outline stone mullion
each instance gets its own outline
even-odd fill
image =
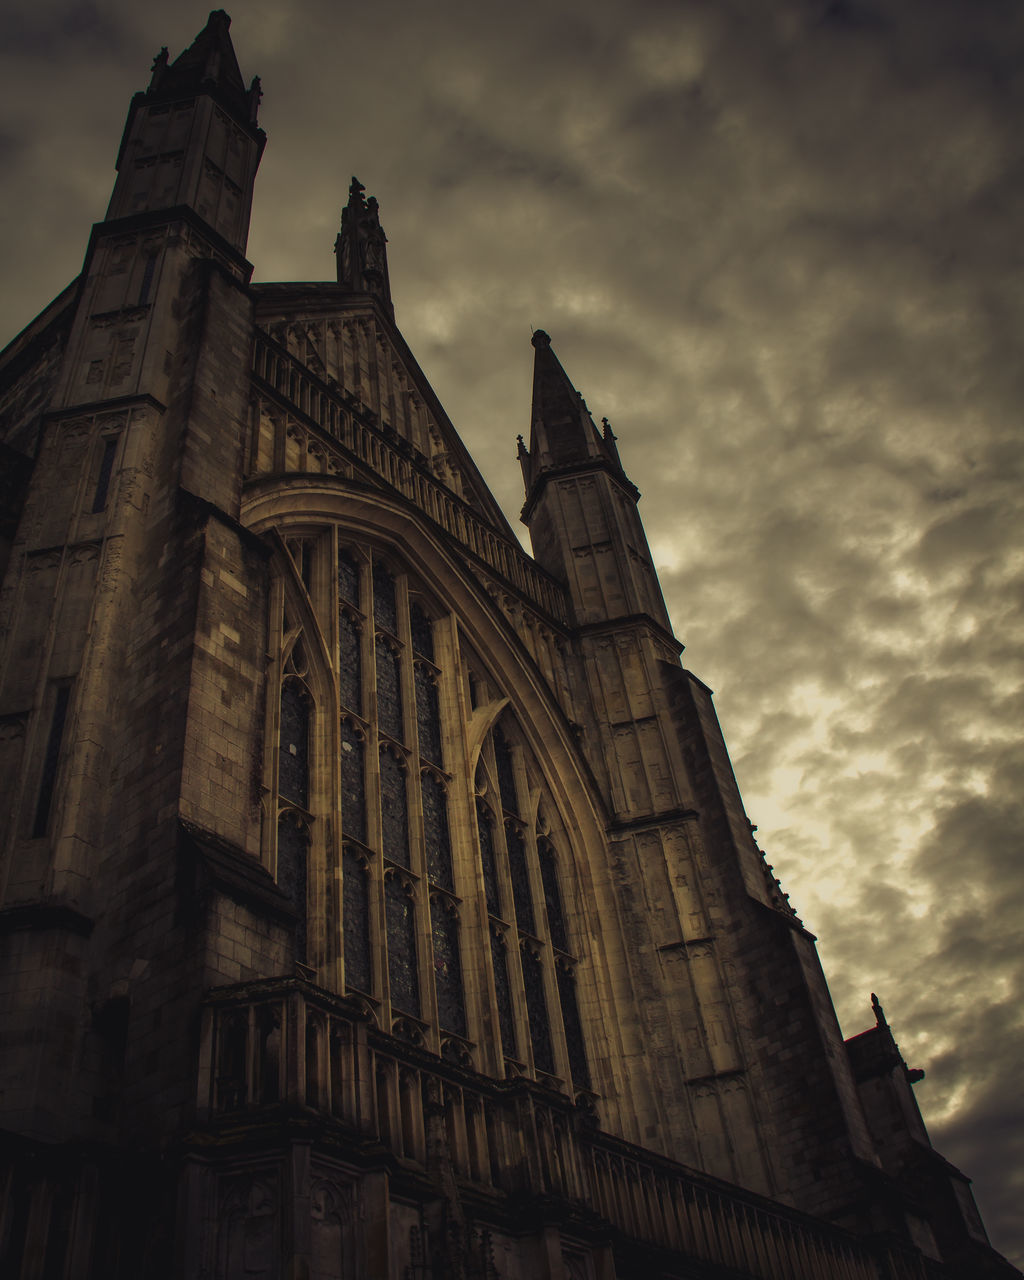
[[[505,926],[506,955],[511,999],[517,1028],[517,1044],[521,1060],[526,1062],[529,1070],[534,1071],[532,1040],[526,1002],[525,985],[520,949],[522,940],[531,936],[519,928],[515,915],[508,850],[502,811],[499,807],[495,824],[495,860],[502,893],[502,898],[509,921],[497,921]],[[512,912],[506,910],[511,904]]]
[[[422,800],[418,768],[413,768],[413,761],[418,760],[415,694],[412,664],[412,645],[409,619],[408,578],[404,573],[395,573],[395,592],[400,661],[399,668],[403,742],[401,752],[406,764],[407,833],[413,902],[416,913],[417,976],[420,998],[420,1019],[428,1024],[428,1048],[439,1053],[436,995],[433,981],[426,982],[426,974],[432,972],[432,944],[429,897],[422,826]]]
[[[522,747],[514,746],[513,759],[517,767],[517,786],[528,795],[529,822],[523,824],[526,869],[533,906],[534,932],[531,936],[541,943],[537,953],[541,968],[543,998],[546,1007],[549,1032],[557,1075],[571,1082],[564,1030],[553,962],[553,950],[547,918],[545,894],[539,868],[536,831],[536,817],[539,807],[540,794],[529,790]]]
[[[370,865],[369,896],[371,904],[371,945],[374,955],[374,976],[381,1005],[382,1025],[390,1026],[391,1012],[387,959],[387,935],[384,867],[381,827],[379,755],[380,749],[376,709],[376,656],[375,647],[376,629],[373,618],[372,562],[368,553],[360,546],[356,552],[360,565],[359,593],[365,624],[361,629],[362,713],[366,736],[364,752],[364,796],[366,845],[371,852]]]
[[[478,1046],[478,1069],[498,1079],[505,1073],[500,1038],[497,997],[490,947],[490,929],[478,836],[475,780],[471,775],[467,730],[472,714],[467,680],[464,676],[456,618],[448,614],[434,629],[435,660],[439,668],[438,690],[441,724],[442,754],[449,773],[448,812],[455,889],[462,902],[460,917],[460,943],[463,953],[477,958],[472,966],[463,966],[463,986],[468,1038]]]
[[[341,713],[338,666],[336,659],[331,665],[329,684],[329,706],[323,709],[322,724],[323,754],[318,756],[318,773],[322,784],[317,791],[322,800],[322,843],[324,851],[323,893],[325,929],[324,966],[328,979],[326,985],[339,992],[344,991],[343,883],[341,825],[337,817],[341,809],[339,758],[341,753],[340,732]],[[337,536],[321,538],[314,571],[318,601],[314,599],[314,609],[326,622],[325,637],[330,655],[338,654],[338,604],[335,590],[330,589],[337,581]],[[318,611],[316,607],[319,601],[330,601],[332,606]]]
[[[276,880],[277,870],[278,817],[280,809],[278,787],[280,747],[280,707],[284,668],[283,650],[284,630],[284,585],[276,574],[272,577],[270,593],[271,641],[266,703],[265,742],[271,745],[265,756],[265,768],[262,792],[263,812],[263,837],[262,860],[268,872]]]

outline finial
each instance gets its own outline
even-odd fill
[[[551,338],[544,330],[538,329],[532,334],[531,343],[536,350],[542,347],[550,347],[551,343]]]
[[[151,71],[150,91],[156,90],[162,82],[168,67],[169,57],[167,46],[163,46],[153,60]]]
[[[876,1018],[876,1024],[879,1026],[888,1026],[883,1009],[875,993],[871,993],[871,1006]]]
[[[366,189],[353,174],[349,189],[349,202],[353,204],[363,204],[363,193]]]
[[[603,417],[602,422],[604,439],[612,441],[617,439],[612,430],[608,417]],[[753,832],[757,830],[756,825],[751,824],[750,830]]]
[[[254,76],[247,95],[250,114],[250,122],[255,124],[257,120],[259,107],[263,96],[260,77]]]

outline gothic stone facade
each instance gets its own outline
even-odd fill
[[[537,333],[530,442],[519,444],[535,558],[525,555],[395,325],[378,207],[354,181],[336,245],[337,283],[253,285],[245,251],[253,182],[265,139],[256,122],[260,87],[243,83],[221,12],[175,62],[160,54],[148,90],[132,99],[108,215],[92,230],[82,274],[0,356],[4,500],[0,610],[0,1272],[30,1278],[481,1277],[607,1280],[636,1276],[841,1280],[1013,1274],[989,1248],[965,1178],[931,1150],[910,1091],[910,1076],[884,1021],[844,1046],[813,946],[753,842],[706,686],[682,667],[636,506],[609,428],[597,429],[542,333]]]

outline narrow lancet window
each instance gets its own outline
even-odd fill
[[[416,947],[415,910],[411,885],[392,871],[385,877],[385,908],[387,937],[389,985],[391,1002],[398,1010],[420,1017],[420,1004]]]
[[[106,507],[114,460],[118,444],[117,438],[108,438],[103,440],[103,451],[101,456],[98,477],[91,510],[95,513],[103,511]]]
[[[378,635],[376,642],[377,705],[379,727],[382,732],[399,741],[404,741],[400,668],[400,655],[388,638]]]
[[[432,773],[424,772],[421,777],[424,837],[428,876],[432,882],[450,892],[454,891],[451,843],[446,794],[444,786]]]
[[[347,717],[340,722],[340,764],[342,811],[342,826],[345,834],[364,843],[366,839],[364,735]]]
[[[519,1055],[515,1030],[515,1019],[512,1000],[506,945],[503,933],[499,929],[492,928],[490,936],[492,963],[503,1053],[505,1057],[515,1058]]]
[[[535,936],[537,932],[527,865],[525,840],[524,835],[518,824],[508,821],[505,826],[508,851],[509,865],[517,923],[520,930]]]
[[[493,735],[493,741],[499,788],[502,805],[506,812],[517,815],[519,811],[511,749],[500,726],[496,726]]]
[[[397,599],[395,579],[380,560],[374,560],[373,569],[374,617],[376,626],[386,630],[393,635],[398,634],[397,609]]]
[[[281,702],[279,768],[279,792],[282,797],[302,807],[308,806],[309,782],[309,742],[310,712],[308,695],[298,679],[290,678],[285,680],[282,687]]]
[[[56,687],[49,734],[43,761],[43,766],[32,833],[34,837],[46,836],[52,804],[58,766],[70,696],[70,687],[66,685]]]
[[[489,914],[500,917],[500,897],[498,885],[497,865],[494,842],[494,820],[483,801],[478,798],[476,802],[478,834],[487,907]]]
[[[293,811],[287,811],[279,817],[278,828],[277,878],[279,886],[296,913],[296,958],[303,963],[306,959],[308,851],[308,834],[304,824]]]
[[[454,905],[441,895],[436,894],[431,897],[431,918],[435,985],[440,1028],[459,1036],[466,1035],[466,1019],[459,948],[458,921]]]
[[[532,946],[528,943],[521,946],[521,953],[528,1019],[535,1066],[540,1071],[553,1075],[555,1070],[548,1012],[544,991],[542,962]]]
[[[415,602],[410,606],[410,625],[413,648],[415,652],[433,662],[434,658],[433,633],[431,621],[421,605]]]
[[[567,1050],[572,1080],[578,1087],[589,1088],[591,1082],[576,994],[575,980],[570,968],[563,960],[556,963],[556,976]]]
[[[157,261],[157,254],[151,253],[146,255],[143,276],[141,283],[138,303],[140,307],[146,306],[148,303]]]
[[[346,610],[342,609],[339,613],[339,653],[340,659],[339,682],[339,692],[342,705],[358,714],[362,713],[362,675],[360,627]]]
[[[414,668],[416,711],[420,754],[426,759],[437,764],[442,764],[441,729],[438,688],[433,672],[422,663],[417,662]]]
[[[345,977],[347,986],[366,993],[372,993],[372,977],[370,927],[369,873],[365,860],[347,845],[343,852],[343,918]]]
[[[548,842],[542,839],[538,841],[538,854],[551,942],[556,949],[569,952],[568,938],[558,881],[557,869],[553,850]]]
[[[358,607],[359,603],[359,565],[348,551],[341,550],[338,557],[338,592],[340,599]]]
[[[380,752],[380,773],[382,840],[384,856],[389,860],[405,867],[409,866],[408,801],[406,769],[391,751],[385,749]]]

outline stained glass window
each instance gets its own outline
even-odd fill
[[[543,974],[541,961],[528,944],[520,948],[521,953],[528,1019],[535,1066],[539,1070],[553,1075],[555,1070],[547,1007],[544,993]]]
[[[309,709],[308,696],[299,681],[287,678],[282,687],[281,700],[279,770],[279,793],[294,803],[305,807],[308,803]]]
[[[496,726],[493,735],[494,748],[500,795],[503,808],[514,815],[519,813],[511,749],[500,726]]]
[[[349,720],[343,719],[340,726],[340,761],[343,829],[346,834],[365,843],[366,833],[364,743],[362,735]]]
[[[533,904],[527,867],[525,839],[522,831],[516,823],[509,821],[505,827],[511,880],[516,917],[519,929],[535,935],[537,931],[534,917]]]
[[[382,833],[383,852],[386,858],[403,866],[409,867],[408,803],[406,771],[396,757],[388,749],[380,752],[380,774]]]
[[[385,896],[389,983],[392,1004],[407,1013],[420,1017],[420,1008],[416,946],[415,910],[410,888],[394,873],[385,877]]]
[[[441,731],[438,688],[432,671],[420,662],[414,665],[416,709],[420,752],[423,757],[437,764],[442,764]]]
[[[347,552],[343,550],[338,553],[338,592],[340,598],[358,607],[359,603],[359,566],[353,557]]]
[[[562,951],[569,951],[567,933],[558,881],[557,868],[553,849],[546,840],[538,840],[538,854],[550,935],[553,946]]]
[[[433,661],[434,657],[433,636],[431,620],[419,603],[415,602],[410,606],[410,621],[413,650]]]
[[[360,714],[362,709],[361,635],[359,626],[346,611],[342,610],[339,613],[339,640],[340,660],[339,683],[340,698],[342,705]]]
[[[557,983],[571,1074],[575,1084],[584,1088],[590,1088],[590,1076],[577,1001],[574,978],[570,970],[562,964],[557,964],[556,969]]]
[[[490,935],[491,951],[503,1054],[508,1057],[514,1058],[518,1056],[515,1022],[512,1000],[505,940],[500,932],[492,930]]]
[[[296,912],[296,957],[304,963],[306,956],[308,834],[304,826],[300,825],[293,814],[285,813],[279,818],[278,827],[277,879],[279,886]]]
[[[373,565],[374,619],[377,626],[397,635],[398,630],[397,615],[397,601],[395,580],[383,563],[375,559]]]
[[[439,894],[431,897],[431,917],[434,972],[439,1024],[441,1028],[461,1036],[466,1035],[466,1019],[459,949],[458,922],[453,906]]]
[[[368,993],[372,990],[370,931],[369,872],[363,860],[350,847],[343,850],[343,922],[346,985]]]
[[[446,793],[442,783],[429,772],[424,772],[421,777],[424,837],[428,875],[432,882],[450,891],[454,891],[451,845]]]
[[[377,636],[376,643],[377,704],[379,729],[399,741],[404,741],[400,672],[400,656],[385,637]]]
[[[476,803],[478,831],[487,908],[490,915],[501,916],[500,901],[494,841],[494,824],[493,819],[484,803],[478,798]]]

